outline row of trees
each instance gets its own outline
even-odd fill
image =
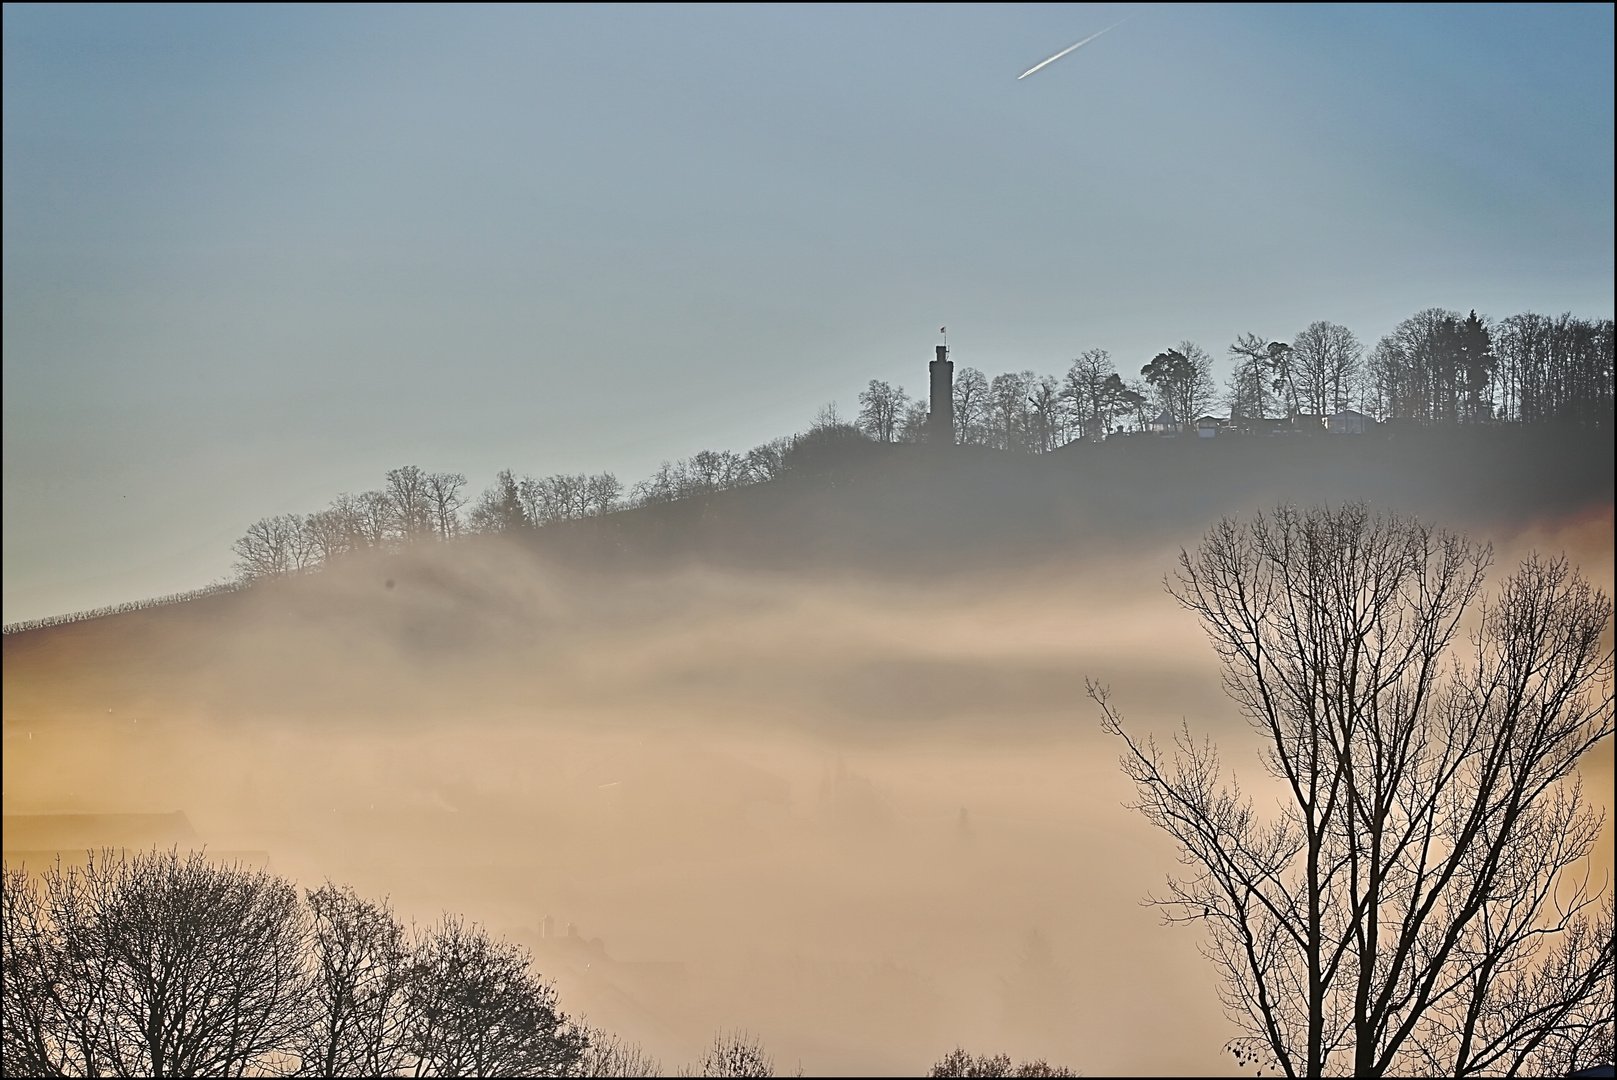
[[[780,438],[760,445],[743,455],[728,451],[702,451],[690,458],[671,462],[664,461],[652,476],[634,485],[631,498],[634,505],[650,505],[764,482],[778,478],[787,470],[795,441],[791,438]]]
[[[155,852],[93,855],[84,869],[52,866],[36,877],[7,865],[4,875],[3,1069],[6,1076],[505,1076],[632,1077],[661,1075],[661,1064],[634,1044],[571,1018],[561,1010],[554,987],[534,971],[527,951],[449,914],[428,928],[407,930],[388,906],[331,883],[299,896],[292,883],[268,872],[212,863],[201,853]],[[760,1042],[743,1031],[720,1032],[690,1074],[708,1077],[773,1076],[775,1063]]]
[[[302,895],[284,878],[175,851],[93,854],[85,868],[50,866],[37,876],[6,866],[3,878],[3,1023],[0,1060],[5,1076],[460,1076],[640,1077],[661,1075],[661,1064],[631,1043],[569,1017],[525,950],[489,935],[482,927],[448,915],[425,929],[406,929],[385,901],[373,902],[330,882]],[[774,1059],[757,1038],[739,1030],[719,1032],[698,1062],[679,1074],[707,1077],[768,1077],[777,1074]],[[974,1058],[958,1049],[932,1067],[932,1076],[1074,1076],[1038,1060],[1013,1069],[1007,1056]]]
[[[1184,426],[1218,408],[1236,423],[1324,415],[1352,407],[1380,420],[1402,419],[1438,424],[1499,421],[1610,426],[1613,414],[1613,321],[1522,314],[1494,324],[1476,315],[1430,308],[1403,321],[1368,354],[1348,327],[1326,321],[1311,322],[1288,343],[1245,332],[1227,348],[1233,367],[1221,391],[1214,379],[1214,358],[1192,340],[1157,353],[1134,378],[1125,378],[1108,352],[1091,348],[1074,359],[1062,377],[1026,371],[987,376],[970,366],[957,370],[953,388],[957,443],[1041,454],[1077,439],[1095,440],[1124,429],[1143,430],[1164,411]],[[508,469],[468,508],[461,473],[430,473],[411,465],[388,472],[382,489],[340,496],[326,509],[309,515],[283,514],[255,522],[235,545],[238,572],[245,581],[316,568],[349,551],[400,546],[472,532],[512,531],[717,492],[776,479],[824,443],[859,435],[879,443],[922,442],[927,438],[927,405],[887,382],[874,380],[858,395],[859,413],[851,426],[828,408],[804,434],[765,443],[747,452],[707,451],[662,466],[627,491],[612,473],[517,477]]]
[[[1065,381],[1030,371],[1000,373],[991,379],[975,368],[963,367],[955,373],[953,398],[957,443],[1042,453],[1093,431],[1095,438],[1110,431],[1120,417],[1142,425],[1149,422],[1150,390],[1144,383],[1125,385],[1105,350],[1092,350],[1073,362]],[[858,396],[857,429],[878,443],[927,441],[927,404],[886,382],[873,380]]]
[[[636,1049],[572,1020],[559,1007],[554,989],[533,971],[525,951],[453,916],[421,931],[406,931],[388,907],[329,883],[300,897],[291,883],[269,872],[213,864],[200,853],[155,852],[94,856],[85,868],[50,867],[39,878],[7,866],[4,877],[4,1072],[10,1076],[393,1075],[641,1075],[648,1062]]]
[[[1142,429],[1164,410],[1185,425],[1216,408],[1236,420],[1321,416],[1352,408],[1378,419],[1410,419],[1428,423],[1503,421],[1610,426],[1613,412],[1613,321],[1521,314],[1495,324],[1477,315],[1430,308],[1403,321],[1369,353],[1348,327],[1327,321],[1312,322],[1287,342],[1244,332],[1227,349],[1233,368],[1221,390],[1214,380],[1212,356],[1195,342],[1184,341],[1155,355],[1134,378],[1124,378],[1107,351],[1092,348],[1073,360],[1063,378],[1023,370],[990,377],[968,366],[957,371],[954,387],[956,438],[959,443],[1039,453],[1078,438],[1096,439],[1124,427]],[[920,442],[926,438],[926,404],[885,382],[873,380],[859,396],[858,427],[877,442]]]
[[[1508,317],[1491,329],[1493,362],[1489,367],[1486,399],[1480,404],[1499,419],[1527,423],[1569,423],[1587,426],[1610,427],[1613,413],[1613,321],[1575,318],[1569,313],[1553,317],[1529,313]]]
[[[662,463],[654,475],[635,484],[626,494],[615,474],[560,474],[539,478],[500,471],[493,484],[468,506],[462,494],[466,481],[460,473],[430,473],[412,465],[388,471],[382,489],[338,496],[328,508],[307,515],[286,514],[260,519],[234,545],[237,573],[244,582],[315,570],[352,551],[397,550],[419,542],[450,539],[469,533],[513,532],[731,489],[778,478],[830,432],[841,438],[859,435],[830,409],[823,412],[807,433],[762,444],[742,455],[729,451],[702,451],[686,459]]]
[[[314,568],[348,552],[417,542],[428,539],[450,539],[463,532],[462,507],[466,478],[460,473],[428,473],[413,465],[388,471],[383,489],[339,496],[328,508],[308,515],[286,514],[260,519],[234,544],[238,573],[245,579],[278,576]]]
[[[574,520],[608,513],[620,507],[623,488],[614,474],[558,474],[544,478],[523,477],[519,479],[509,470],[502,470],[497,474],[495,483],[480,496],[468,515],[467,525],[472,532],[499,532],[522,527],[537,527],[557,521]]]
[[[962,1048],[956,1048],[933,1065],[927,1075],[931,1078],[1022,1078],[1067,1078],[1079,1075],[1065,1067],[1051,1064],[1044,1059],[1031,1059],[1016,1065],[1006,1054],[982,1055],[975,1056]]]
[[[1368,353],[1347,327],[1327,322],[1314,322],[1290,342],[1268,341],[1255,334],[1242,334],[1228,351],[1236,364],[1221,403],[1235,416],[1257,417],[1325,414],[1352,407],[1380,420],[1405,419],[1431,424],[1490,422],[1557,423],[1609,427],[1613,420],[1614,346],[1613,321],[1523,313],[1495,323],[1476,314],[1432,308],[1403,320]]]

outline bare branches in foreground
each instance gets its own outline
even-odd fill
[[[956,1048],[933,1065],[927,1075],[933,1078],[1064,1078],[1078,1075],[1064,1067],[1051,1065],[1043,1059],[1035,1059],[1016,1064],[1006,1054],[974,1056],[962,1048]]]
[[[182,858],[171,851],[123,859],[97,857],[85,869],[48,870],[41,891],[20,872],[6,871],[4,910],[4,1071],[9,1075],[240,1075],[255,1063],[278,1064],[289,1060],[304,1022],[304,918],[291,885],[270,874],[213,866],[199,855]]]
[[[1129,735],[1103,689],[1090,684],[1108,731],[1122,738],[1143,814],[1178,841],[1187,870],[1159,901],[1173,921],[1200,921],[1209,933],[1208,954],[1223,972],[1225,1008],[1248,1034],[1232,1048],[1292,1075],[1557,1075],[1611,1059],[1613,1036],[1613,926],[1611,893],[1591,882],[1586,863],[1604,819],[1586,803],[1575,773],[1579,759],[1613,731],[1612,652],[1602,641],[1613,606],[1562,559],[1530,558],[1487,603],[1481,591],[1491,552],[1455,535],[1352,505],[1334,511],[1281,508],[1271,517],[1217,524],[1194,554],[1184,553],[1170,592],[1200,619],[1222,662],[1226,687],[1262,740],[1264,768],[1285,792],[1280,816],[1267,820],[1223,770],[1215,747],[1181,733],[1171,754]]]
[[[7,867],[3,878],[3,1067],[5,1075],[74,1076],[310,1075],[589,1076],[656,1075],[660,1066],[632,1044],[583,1025],[561,1011],[554,988],[533,971],[527,952],[451,915],[419,934],[407,934],[388,907],[329,883],[299,899],[293,884],[269,872],[217,865],[201,854],[169,852],[94,855],[86,868],[52,866],[37,874]]]

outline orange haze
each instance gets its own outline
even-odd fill
[[[848,572],[670,568],[602,573],[565,567],[499,544],[471,544],[386,563],[360,563],[286,586],[5,639],[4,804],[6,813],[185,811],[200,838],[216,849],[268,851],[275,868],[310,887],[326,876],[391,899],[408,919],[458,910],[530,946],[570,1009],[642,1043],[671,1070],[693,1059],[717,1028],[743,1027],[762,1037],[786,1071],[918,1073],[953,1046],[1046,1058],[1092,1074],[1233,1073],[1212,968],[1198,956],[1195,930],[1166,927],[1139,901],[1177,867],[1172,849],[1123,806],[1131,794],[1082,688],[1086,674],[1108,682],[1133,728],[1166,733],[1182,719],[1219,740],[1244,780],[1255,779],[1254,742],[1220,690],[1215,660],[1196,627],[1160,587],[1178,545],[1196,542],[1199,526],[1146,545],[996,568],[983,559],[939,582]],[[1611,507],[1577,516],[1494,531],[1501,572],[1528,547],[1566,551],[1608,590],[1613,576]],[[1595,792],[1611,792],[1610,745],[1589,766]]]

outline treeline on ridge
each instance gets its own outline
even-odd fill
[[[1478,315],[1430,308],[1402,321],[1368,353],[1348,327],[1326,321],[1313,322],[1286,342],[1247,332],[1226,348],[1233,368],[1221,389],[1214,380],[1212,355],[1189,340],[1155,355],[1134,378],[1125,378],[1107,350],[1089,349],[1072,360],[1064,376],[1012,371],[990,377],[969,366],[956,371],[953,390],[956,443],[1037,455],[1077,441],[1145,431],[1165,419],[1168,428],[1188,426],[1215,408],[1231,433],[1266,434],[1276,429],[1319,430],[1319,418],[1351,408],[1376,421],[1426,425],[1509,423],[1611,427],[1613,412],[1613,321],[1525,313],[1494,322]],[[613,473],[519,476],[505,469],[475,501],[466,499],[464,474],[426,472],[412,465],[387,472],[382,489],[340,496],[321,512],[272,516],[254,523],[234,546],[241,581],[313,570],[350,551],[392,548],[471,533],[510,532],[723,491],[777,479],[829,444],[924,442],[927,430],[927,403],[884,381],[873,380],[858,395],[859,412],[851,424],[827,406],[805,433],[769,441],[745,453],[709,450],[669,463],[626,490]]]

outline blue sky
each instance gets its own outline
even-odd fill
[[[1058,372],[1083,348],[1107,347],[1127,372],[1185,337],[1219,355],[1240,331],[1285,339],[1320,317],[1348,324],[1368,345],[1404,316],[1428,306],[1611,315],[1613,288],[1613,10],[1611,6],[1257,7],[1123,5],[832,8],[8,7],[4,8],[4,619],[9,620],[195,586],[229,573],[229,542],[257,516],[313,509],[403,463],[464,471],[478,489],[502,466],[529,473],[613,469],[627,482],[703,447],[740,449],[802,427],[826,400],[848,406],[871,377],[920,388],[937,326],[947,323],[958,364]],[[1021,82],[1028,66],[1127,15],[1127,23]]]

